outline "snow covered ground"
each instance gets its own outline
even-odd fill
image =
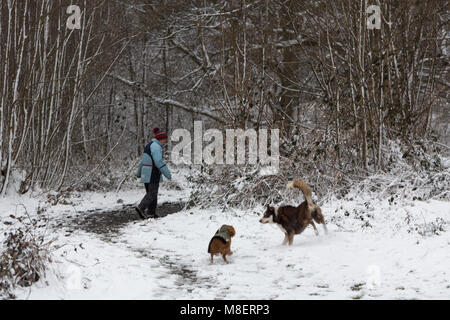
[[[450,207],[448,202],[435,200],[394,202],[390,203],[387,199],[377,200],[360,195],[342,200],[331,199],[322,205],[330,233],[326,235],[319,226],[320,235],[316,236],[310,227],[301,235],[295,237],[293,247],[282,246],[283,235],[276,226],[260,224],[258,214],[262,208],[247,211],[211,209],[204,210],[192,209],[182,211],[157,220],[142,221],[134,220],[122,226],[119,231],[107,237],[77,229],[67,232],[67,226],[52,227],[52,235],[62,247],[55,252],[55,258],[45,278],[29,288],[19,288],[14,292],[19,299],[325,299],[450,299]],[[91,214],[87,210],[98,209],[105,210],[124,206],[116,201],[120,198],[125,204],[134,203],[142,197],[142,189],[118,193],[86,193],[69,199],[63,204],[49,207],[47,214],[51,217],[60,217],[63,213],[70,216],[78,212],[81,216]],[[237,233],[232,242],[234,255],[230,257],[230,264],[225,264],[218,256],[212,266],[206,249],[210,239],[221,224],[233,224]],[[39,198],[8,198],[1,203],[2,209],[21,211],[26,206],[30,212],[39,205]],[[161,191],[160,202],[185,200],[187,195],[184,191]]]

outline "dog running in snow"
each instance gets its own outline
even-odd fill
[[[208,248],[208,252],[211,256],[210,261],[212,264],[214,255],[218,255],[221,254],[225,262],[228,263],[228,261],[226,258],[227,255],[232,255],[232,252],[230,248],[231,244],[231,239],[235,234],[235,229],[230,225],[222,225],[217,231],[210,241]]]
[[[289,188],[297,188],[302,192],[306,200],[296,207],[287,205],[286,206],[274,207],[268,205],[263,217],[260,222],[264,224],[269,223],[278,225],[285,235],[282,245],[286,245],[288,243],[292,246],[294,235],[302,233],[308,225],[312,225],[317,236],[319,234],[314,221],[319,224],[322,224],[326,234],[328,232],[325,224],[324,217],[319,206],[316,205],[312,200],[312,190],[304,181],[298,180],[290,182],[287,186]]]

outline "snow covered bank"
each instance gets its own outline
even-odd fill
[[[214,208],[202,209],[196,208],[186,209],[157,220],[140,221],[130,205],[138,202],[143,195],[143,187],[137,184],[137,188],[119,192],[98,192],[72,193],[55,204],[53,194],[30,197],[17,196],[0,199],[0,241],[8,228],[9,214],[23,215],[26,210],[31,216],[38,211],[49,218],[47,235],[56,238],[58,247],[45,278],[27,288],[17,288],[14,293],[20,299],[349,299],[450,299],[450,208],[449,201],[433,199],[423,201],[402,189],[395,193],[382,186],[375,193],[356,185],[352,191],[339,199],[332,192],[321,204],[330,233],[325,235],[319,225],[320,236],[316,236],[310,226],[303,234],[296,236],[292,247],[280,245],[284,236],[276,226],[258,223],[263,207],[250,208],[243,210]],[[226,264],[218,257],[211,266],[206,249],[210,239],[221,224],[232,224],[237,233],[232,242],[231,264]],[[98,214],[117,214],[134,216],[129,219],[122,219],[118,225],[106,226],[103,234],[76,226]],[[163,183],[158,202],[188,202],[190,189],[184,177],[180,175],[179,188]],[[298,193],[287,201],[297,205],[302,198]],[[384,177],[377,177],[362,186],[372,186]]]

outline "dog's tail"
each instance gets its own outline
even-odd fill
[[[296,180],[287,184],[287,187],[290,188],[296,188],[300,190],[303,194],[306,200],[307,204],[309,208],[314,208],[315,206],[312,199],[312,191],[309,185],[307,185],[304,181],[300,180]]]

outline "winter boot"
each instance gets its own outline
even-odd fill
[[[140,208],[138,207],[140,206],[136,206],[135,209],[136,211],[140,217],[140,218],[144,220],[149,218],[149,217],[145,212],[145,210],[143,210]]]

